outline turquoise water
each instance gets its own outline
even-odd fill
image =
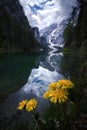
[[[17,91],[20,87],[24,85],[27,80],[32,68],[35,67],[35,62],[38,55],[39,54],[29,54],[18,53],[14,54],[6,54],[0,55],[0,100],[1,100],[5,97],[9,95],[11,93]]]

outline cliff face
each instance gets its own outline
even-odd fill
[[[70,22],[69,24],[65,30],[64,32],[65,42],[65,47],[67,47],[77,50],[84,46],[85,49],[87,49],[87,14],[86,16],[87,12],[87,0],[82,0],[78,1],[80,2],[80,10],[78,18],[77,24],[74,28]]]
[[[77,71],[76,78],[71,72],[71,77],[78,81],[78,84],[84,87],[87,86],[87,79],[86,81],[87,73],[87,0],[80,0],[80,10],[78,18],[77,24],[74,28],[70,22],[69,24],[65,30],[64,32],[65,42],[65,48],[67,48],[71,50],[72,52],[77,54],[79,58],[79,62],[77,67],[76,65],[77,68],[76,73]]]
[[[38,48],[38,44],[36,40],[35,40],[30,27],[28,23],[27,19],[24,14],[23,9],[18,1],[19,0],[2,0],[4,1],[0,1],[0,51],[5,51],[14,49],[18,49],[26,51],[33,51],[37,49]]]
[[[80,4],[81,2],[81,6],[80,9],[81,7],[80,12],[78,19],[77,27],[76,28],[76,40],[78,44],[77,47],[79,47],[83,46],[83,43],[86,49],[87,47],[87,0],[81,0]]]

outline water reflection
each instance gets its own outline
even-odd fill
[[[62,53],[53,53],[49,52],[51,53],[46,53],[40,56],[39,59],[39,64],[38,68],[36,68],[32,69],[32,70],[27,83],[26,82],[25,86],[20,90],[25,93],[30,93],[28,92],[32,91],[32,93],[39,97],[41,97],[44,91],[46,90],[49,83],[56,81],[59,79],[63,78],[63,75],[61,75],[60,65],[62,56],[63,56]]]
[[[45,100],[41,98],[44,91],[46,90],[49,83],[56,81],[59,79],[60,79],[64,78],[62,74],[61,73],[60,65],[63,55],[62,53],[54,52],[51,51],[47,53],[44,53],[38,57],[36,62],[37,66],[37,67],[32,69],[29,77],[27,82],[20,90],[15,93],[10,95],[0,107],[1,120],[8,119],[8,120],[12,118],[12,116],[16,114],[16,109],[18,102],[22,100],[22,99],[31,98],[35,98],[33,97],[37,98],[38,102],[39,102],[38,109],[39,110],[43,111],[44,108],[45,110],[46,104],[47,103],[43,101]]]

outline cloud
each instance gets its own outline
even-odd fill
[[[29,22],[32,27],[38,26],[37,27],[40,29],[38,30],[42,30],[47,27],[54,23],[60,24],[60,21],[61,23],[64,19],[65,20],[70,17],[70,16],[72,12],[73,7],[77,6],[76,0],[19,0],[21,4],[23,7],[25,14],[26,15]]]

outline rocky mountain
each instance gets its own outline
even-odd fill
[[[77,71],[74,72],[77,72],[76,76],[74,80],[75,82],[77,79],[77,83],[75,84],[79,84],[82,87],[87,89],[87,78],[86,80],[87,74],[87,14],[86,16],[87,12],[87,0],[80,0],[80,10],[77,23],[76,26],[73,27],[71,23],[69,23],[64,32],[65,45],[64,49],[67,49],[65,50],[69,49],[69,50],[73,52],[71,53],[77,53],[77,54],[79,57],[80,62],[78,64]],[[71,74],[72,78],[73,80],[73,74]]]
[[[56,47],[62,47],[63,45],[63,35],[64,25],[66,21],[63,21],[61,24],[57,25],[57,23],[55,23],[51,25],[50,26],[45,28],[45,29],[41,31],[42,36],[44,36],[46,40],[49,44],[48,46],[49,48],[53,47],[51,48]]]
[[[47,39],[44,35],[40,36],[39,29],[37,27],[33,27],[35,28],[32,28],[32,32],[34,37],[36,37],[34,38],[38,40],[36,41],[38,41],[40,46],[44,49],[48,49],[48,46]],[[46,35],[47,35],[47,34],[46,33]]]
[[[42,46],[47,48],[48,46],[47,42],[51,42],[55,43],[59,42],[55,40],[58,34],[60,37],[60,39],[57,39],[61,41],[62,35],[61,37],[61,28],[59,28],[56,30],[56,24],[51,25],[53,26],[49,26],[49,27],[44,29],[42,33],[44,34],[40,37],[39,35],[39,31],[37,27],[36,27],[32,29],[31,28],[29,25],[28,21],[24,13],[23,9],[18,0],[2,0],[4,1],[0,1],[0,51],[1,53],[10,51],[14,51],[18,50],[22,51],[29,51],[27,52],[35,51],[39,49],[39,46],[41,45]],[[73,27],[72,26],[69,22],[69,24],[65,30],[64,33],[65,40],[66,46],[70,46],[76,48],[80,48],[78,47],[83,46],[83,40],[85,45],[87,44],[85,44],[87,37],[87,25],[86,27],[87,19],[86,13],[87,11],[87,0],[77,0],[81,3],[80,12],[79,14],[77,26]],[[51,36],[51,41],[47,40],[50,39],[49,36]],[[53,28],[55,31],[53,32],[52,33]],[[39,41],[40,42],[40,45],[38,44]],[[59,33],[60,31],[60,35],[58,33]],[[72,41],[72,42],[69,41],[73,40]],[[45,29],[45,33],[44,31]],[[38,42],[36,41],[38,40]],[[59,32],[58,31],[59,29]]]
[[[38,45],[38,43],[34,37],[32,32],[31,27],[30,27],[26,17],[24,14],[24,13],[23,9],[18,0],[2,0],[4,1],[0,1],[0,51],[1,53],[5,52],[21,50],[19,51],[29,51],[27,52],[35,51],[39,48]]]
[[[76,26],[73,26],[71,22],[73,18],[74,17],[71,18],[69,23],[64,32],[65,44],[65,46],[73,49],[79,49],[84,47],[86,50],[87,46],[87,15],[86,17],[87,11],[87,0],[82,0],[78,1],[80,2],[80,12],[79,10],[78,20]]]

